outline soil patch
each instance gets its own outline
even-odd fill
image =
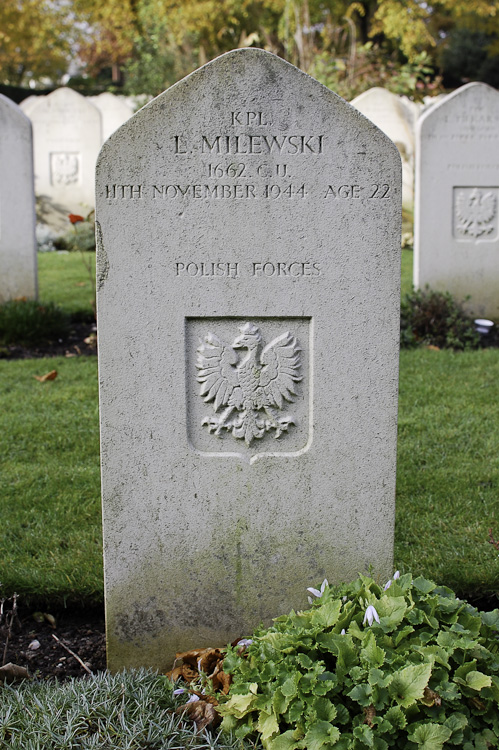
[[[88,672],[80,662],[63,647],[65,646],[75,653],[91,673],[95,673],[106,669],[106,660],[104,614],[102,610],[72,611],[66,610],[52,617],[39,613],[25,612],[21,610],[13,620],[9,633],[10,610],[0,623],[0,664],[11,662],[28,670],[30,674],[40,679],[55,678],[62,681],[72,677],[88,676]]]
[[[97,348],[96,327],[95,322],[91,323],[72,323],[69,337],[53,342],[42,342],[38,345],[29,347],[16,344],[0,346],[0,359],[26,359],[61,356],[70,357],[93,355],[97,354]]]

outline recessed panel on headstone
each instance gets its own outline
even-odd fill
[[[499,92],[484,83],[472,83],[464,86],[435,105],[420,118],[417,131],[417,152],[415,222],[414,282],[417,287],[429,286],[440,291],[450,291],[459,301],[464,301],[467,308],[477,316],[495,319],[499,319],[499,234],[498,223],[499,179]]]
[[[71,213],[83,213],[94,207],[94,191],[95,165],[102,141],[101,132],[101,116],[99,110],[91,103],[71,88],[60,88],[29,106],[29,114],[33,127],[35,179],[35,191],[37,196],[42,196]]]
[[[261,50],[245,49],[223,55],[164,92],[113,134],[103,147],[97,169],[98,304],[103,502],[108,653],[110,669],[143,665],[166,668],[176,651],[228,642],[293,607],[307,606],[307,587],[323,580],[344,581],[373,566],[375,575],[388,576],[392,567],[399,319],[401,168],[397,150],[384,134],[342,99],[285,61]]]
[[[0,303],[20,297],[35,298],[37,293],[37,264],[35,230],[35,204],[33,182],[33,158],[31,125],[28,119],[17,105],[5,96],[0,95]]]
[[[386,89],[379,87],[374,87],[361,94],[351,101],[352,105],[373,122],[395,143],[401,155],[402,161],[402,177],[403,191],[402,198],[403,206],[412,211],[414,200],[414,137],[415,122],[417,118],[415,104],[404,97],[400,97]]]

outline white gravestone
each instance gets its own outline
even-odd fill
[[[69,213],[81,213],[94,207],[94,178],[96,161],[102,141],[101,134],[101,115],[97,108],[82,96],[70,88],[60,88],[46,96],[29,108],[29,114],[33,127],[35,179],[35,191],[38,196],[44,196],[65,209]]]
[[[37,296],[37,264],[35,230],[35,206],[33,182],[33,158],[31,125],[29,120],[17,105],[5,96],[0,95],[0,303],[20,297],[33,298]]]
[[[392,568],[399,319],[400,159],[394,144],[349,104],[288,63],[260,49],[233,50],[193,73],[148,104],[105,142],[97,167],[98,303],[103,506],[108,654],[110,669],[143,665],[167,668],[176,650],[224,644],[271,617],[306,604],[306,587],[318,582],[351,579],[371,566],[384,579]]]
[[[109,92],[104,92],[97,96],[89,97],[90,102],[99,109],[102,119],[102,143],[116,130],[134,114],[134,108],[125,100]]]
[[[420,119],[417,130],[417,144],[414,267],[414,285],[421,288],[427,285],[437,290],[450,292],[463,302],[468,295],[472,297],[464,305],[478,317],[499,319],[499,92],[484,83],[469,83],[432,107]]]
[[[399,150],[402,160],[403,206],[412,211],[414,198],[414,145],[415,113],[414,108],[404,99],[383,88],[375,87],[363,93],[351,101],[352,105],[373,122],[393,141]]]

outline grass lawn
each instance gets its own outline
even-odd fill
[[[74,312],[93,314],[93,280],[95,276],[95,252],[47,252],[38,254],[39,297],[42,302],[54,302],[69,312]]]
[[[0,360],[0,461],[2,465],[2,523],[0,527],[0,578],[2,596],[17,590],[25,604],[79,604],[103,601],[101,545],[98,434],[97,367],[96,357],[14,361]],[[499,562],[497,553],[487,541],[490,526],[499,537],[499,511],[497,498],[499,482],[499,349],[470,352],[434,351],[424,349],[401,352],[397,501],[395,552],[396,567],[433,578],[454,588],[462,595],[484,595],[499,591]],[[40,298],[58,301],[68,309],[90,309],[91,286],[85,287],[86,270],[78,254],[60,255],[52,253],[40,256]],[[402,259],[404,288],[410,290],[412,275],[412,251],[404,250]],[[34,377],[56,369],[59,374],[55,380],[40,384]]]

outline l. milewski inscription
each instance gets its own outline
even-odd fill
[[[470,239],[494,239],[497,233],[497,198],[498,188],[462,187],[455,187],[454,192],[454,210],[455,236]]]
[[[235,338],[231,345],[225,343],[213,333],[208,333],[197,351],[197,379],[201,386],[199,392],[206,402],[212,402],[216,413],[220,407],[226,407],[218,417],[214,415],[204,417],[201,425],[207,425],[209,432],[218,436],[224,430],[230,431],[235,438],[243,439],[248,447],[254,439],[260,439],[268,432],[275,430],[274,438],[279,438],[292,424],[296,424],[294,417],[290,415],[281,416],[275,410],[285,410],[285,401],[292,402],[296,396],[295,384],[303,379],[299,374],[301,363],[299,346],[295,337],[288,330],[262,348],[262,338],[259,327],[249,322],[239,327],[240,335]],[[246,352],[240,357],[238,353],[239,349]]]

